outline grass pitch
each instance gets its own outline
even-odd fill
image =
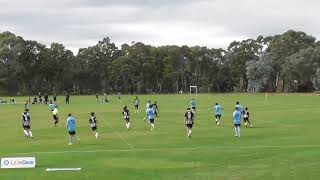
[[[319,120],[320,114],[319,107],[320,97],[316,95],[301,94],[269,95],[266,103],[264,94],[245,95],[239,94],[211,94],[209,95],[165,95],[139,96],[140,102],[140,114],[134,114],[133,102],[134,96],[122,96],[122,103],[116,103],[116,96],[110,96],[111,102],[105,104],[97,103],[94,96],[72,96],[70,105],[64,105],[64,97],[58,97],[60,123],[58,128],[54,127],[51,113],[47,105],[32,105],[30,109],[32,120],[31,129],[35,138],[32,140],[24,138],[21,123],[21,114],[24,108],[24,104],[6,105],[0,105],[0,157],[14,157],[35,156],[37,161],[37,167],[33,169],[0,169],[0,180],[15,179],[35,180],[84,179],[88,180],[97,179],[164,179],[197,179],[201,180],[222,179],[244,180],[253,179],[291,179],[318,179],[320,175],[320,165]],[[238,99],[243,106],[248,106],[254,128],[241,128],[241,138],[234,137],[234,130],[232,120],[232,114],[235,103]],[[191,140],[186,137],[186,131],[183,119],[184,113],[192,97],[196,98],[197,106],[196,120]],[[145,114],[145,105],[147,100],[158,101],[160,112],[160,117],[156,122],[156,127],[153,133],[149,131],[150,127],[148,123],[143,121]],[[68,135],[65,127],[66,115],[71,112],[77,121],[77,133],[81,139],[81,143],[68,146]],[[222,125],[217,127],[214,121],[213,112],[208,110],[215,102],[219,102],[224,109],[222,117]],[[99,122],[98,127],[101,139],[97,141],[91,131],[88,121],[91,111],[96,113]],[[131,113],[132,130],[127,131],[121,113],[124,105],[128,105]],[[77,172],[45,172],[45,168],[83,168]],[[23,102],[26,98],[18,97],[17,102]]]

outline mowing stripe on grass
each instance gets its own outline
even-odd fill
[[[251,146],[228,146],[222,147],[224,146],[218,147],[211,147],[197,148],[193,147],[179,148],[140,148],[134,149],[136,148],[130,149],[108,149],[90,150],[86,150],[80,151],[82,150],[76,151],[61,151],[41,152],[36,152],[16,153],[6,153],[9,155],[18,155],[37,154],[55,154],[74,153],[87,153],[106,152],[125,152],[144,151],[164,151],[183,150],[201,150],[220,149],[249,149],[268,148],[315,148],[320,147],[320,144],[316,144],[312,145],[282,145],[284,146],[278,145],[273,146],[271,145]]]

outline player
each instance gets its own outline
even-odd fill
[[[47,93],[45,93],[44,98],[44,103],[47,104],[48,104],[48,102],[49,98]]]
[[[217,102],[214,107],[211,109],[209,110],[214,110],[215,116],[216,125],[220,126],[221,122],[222,111],[223,109]]]
[[[24,113],[22,115],[22,123],[24,131],[25,137],[27,138],[31,137],[29,138],[33,139],[33,137],[30,126],[31,126],[31,119],[29,111],[29,109],[25,109]]]
[[[118,92],[118,96],[117,94],[118,98],[118,103],[121,103],[121,92]]]
[[[77,136],[76,135],[76,122],[74,116],[73,118],[71,113],[68,114],[67,123],[66,121],[67,128],[69,135],[69,144],[67,145],[72,145],[75,139],[79,142],[80,142],[80,138]]]
[[[58,106],[55,106],[53,112],[52,110],[53,116],[55,127],[57,127],[58,121],[59,123],[58,112]]]
[[[69,92],[67,92],[65,98],[66,105],[67,104],[71,103],[70,102],[70,96]]]
[[[197,112],[196,111],[196,103],[194,98],[193,98],[190,103],[191,108],[193,113]]]
[[[42,96],[40,91],[38,94],[39,102],[39,104],[42,104]]]
[[[99,135],[97,131],[97,121],[94,111],[93,113],[92,111],[91,116],[89,120],[90,125],[93,133],[98,141],[99,138]]]
[[[241,113],[242,115],[243,111],[242,104],[241,106],[238,100],[236,103],[236,104],[235,108],[236,106]]]
[[[248,107],[245,107],[245,110],[243,114],[243,119],[245,123],[246,129],[248,125],[249,124],[252,129],[253,126],[250,121],[249,118],[249,114]]]
[[[55,93],[53,97],[53,101],[56,105],[57,103],[57,97]]]
[[[25,108],[23,109],[29,109],[30,103],[27,99],[24,105]]]
[[[51,99],[49,103],[49,108],[51,111],[52,113],[55,108],[55,105],[56,104],[52,103]]]
[[[152,101],[148,100],[146,106],[146,110],[148,110],[151,104],[151,102]]]
[[[144,118],[144,122],[147,117],[151,126],[151,132],[155,127],[154,123],[155,119],[155,112],[153,108],[152,109],[152,105],[150,105],[148,109],[146,111],[146,117]]]
[[[96,93],[96,101],[99,102],[99,95],[100,94]]]
[[[157,103],[157,101],[155,101],[153,105],[152,106],[152,107],[154,110],[156,117],[158,117],[159,109]]]
[[[35,96],[33,101],[32,104],[37,104],[38,102],[38,100],[36,96]]]
[[[130,129],[130,113],[126,105],[123,109],[123,114],[122,112],[125,122],[126,127],[129,131]]]
[[[187,135],[190,139],[191,137],[192,129],[194,122],[194,113],[189,109],[191,108],[187,108],[187,111],[185,113],[185,123],[187,127]]]
[[[238,107],[236,107],[234,112],[233,113],[233,118],[235,129],[235,135],[236,137],[240,137],[240,133],[241,121],[241,112],[240,112]]]
[[[139,100],[137,96],[136,96],[134,100],[134,103],[135,113],[139,113]]]

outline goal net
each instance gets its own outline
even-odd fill
[[[198,93],[198,89],[197,86],[190,86],[190,94],[197,94]]]

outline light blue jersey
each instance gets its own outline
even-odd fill
[[[69,132],[74,132],[76,130],[76,126],[75,119],[72,117],[70,115],[67,119],[67,128]]]
[[[49,108],[52,112],[54,110],[56,106],[54,105],[56,104],[49,104]]]
[[[155,110],[152,108],[148,108],[146,111],[146,113],[148,117],[149,121],[151,119],[154,119],[155,115]]]
[[[217,106],[214,106],[215,115],[221,115],[221,109],[222,109],[220,105],[215,105]]]
[[[195,108],[196,106],[196,102],[193,100],[190,102],[191,108]]]
[[[234,124],[241,124],[241,112],[239,110],[235,110],[233,113],[233,118]]]

